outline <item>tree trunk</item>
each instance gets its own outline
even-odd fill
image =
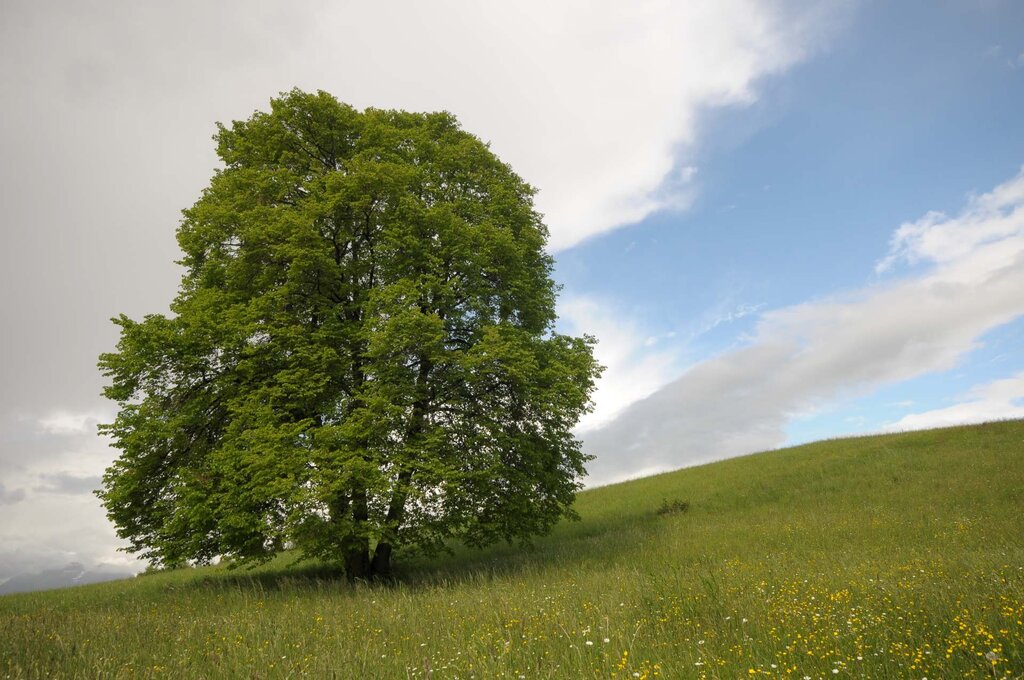
[[[359,580],[369,580],[372,576],[372,567],[369,555],[368,544],[366,538],[351,538],[344,551],[344,561],[345,575],[348,581],[353,582]]]
[[[342,542],[342,548],[346,578],[350,581],[371,579],[372,575],[369,551],[369,540],[365,533],[368,516],[367,494],[365,489],[358,489],[353,492],[351,500],[352,516],[352,533],[344,538]]]
[[[412,469],[405,469],[400,472],[396,480],[383,526],[380,540],[375,548],[370,567],[372,578],[391,579],[391,561],[393,550],[392,542],[396,537],[405,515],[405,505],[409,496],[408,488],[413,476]],[[420,365],[418,377],[418,386],[421,393],[414,405],[412,417],[406,436],[407,443],[413,441],[423,432],[429,400],[426,381],[432,368],[432,362],[422,354],[419,359]]]
[[[391,579],[391,563],[392,547],[390,543],[379,543],[377,544],[371,564],[371,570],[373,578]]]

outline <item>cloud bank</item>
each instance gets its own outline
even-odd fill
[[[119,541],[92,491],[100,487],[102,470],[112,461],[114,453],[108,446],[108,439],[96,436],[95,421],[109,421],[113,414],[91,413],[76,414],[65,411],[45,414],[32,418],[22,416],[0,418],[0,470],[3,474],[0,491],[0,580],[22,573],[63,566],[71,562],[80,562],[90,569],[102,564],[137,570],[143,566],[132,558],[117,552]]]
[[[934,212],[896,229],[887,255],[877,263],[879,272],[888,272],[903,264],[919,265],[913,273],[828,298],[763,313],[747,345],[697,364],[651,395],[627,407],[612,423],[584,435],[585,448],[598,457],[591,464],[590,483],[600,483],[771,448],[785,442],[785,427],[792,416],[814,410],[831,401],[864,394],[880,386],[955,367],[959,359],[978,346],[983,334],[1024,314],[1024,171],[990,192],[970,199],[960,214],[953,217]],[[908,416],[896,425],[905,428],[1006,417],[1020,413],[1019,402],[1007,397],[1008,391],[1020,395],[1020,376],[982,388],[975,400],[938,412]]]

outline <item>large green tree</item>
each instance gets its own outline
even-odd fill
[[[389,574],[394,548],[435,552],[453,538],[478,547],[498,540],[525,541],[569,514],[587,460],[571,430],[588,408],[598,370],[590,339],[556,334],[552,259],[545,251],[547,231],[532,203],[533,190],[449,114],[353,109],[327,94],[290,91],[271,101],[271,110],[217,129],[217,153],[224,163],[194,206],[186,210],[177,234],[185,273],[169,315],[114,319],[121,333],[117,351],[100,356],[100,367],[110,381],[104,395],[120,404],[115,422],[101,427],[122,453],[106,472],[100,498],[129,549],[163,566],[206,561],[219,556],[239,561],[261,560],[291,548],[341,564],[350,579]]]

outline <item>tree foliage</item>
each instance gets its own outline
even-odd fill
[[[454,538],[478,547],[498,540],[521,541],[547,530],[570,510],[587,459],[570,431],[584,412],[600,369],[593,359],[592,340],[556,334],[552,259],[545,251],[547,231],[532,203],[533,190],[449,114],[354,109],[325,94],[294,90],[271,101],[271,110],[217,129],[217,153],[224,163],[194,206],[186,210],[177,234],[185,273],[168,315],[113,319],[121,333],[117,351],[100,356],[100,367],[110,382],[104,393],[121,407],[113,423],[101,426],[122,453],[106,472],[100,497],[129,549],[163,566],[218,558],[259,561],[289,547],[342,564],[350,579],[389,573],[393,548],[434,552]]]

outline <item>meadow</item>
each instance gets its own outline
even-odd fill
[[[0,597],[0,678],[868,678],[1024,678],[1024,420],[822,442],[739,458],[587,491],[578,495],[579,522],[565,522],[529,549],[499,546],[480,552],[456,548],[451,556],[400,561],[400,581],[393,585],[350,585],[315,564],[290,565],[288,556],[252,571],[218,566],[157,573],[123,581],[65,590]]]

